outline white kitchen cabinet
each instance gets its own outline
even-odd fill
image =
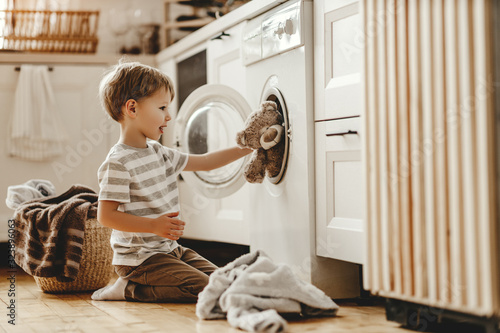
[[[244,96],[246,90],[245,67],[242,62],[241,53],[241,44],[243,27],[247,23],[243,22],[229,29],[221,32],[208,41],[207,46],[207,75],[208,83],[214,83],[223,84],[233,88]]]
[[[216,198],[210,198],[198,192],[193,186],[186,181],[179,181],[179,187],[182,217],[187,223],[184,233],[184,238],[232,243],[245,245],[249,245],[249,228],[248,211],[250,207],[249,185],[245,183],[242,187],[235,192],[227,196]],[[207,79],[207,84],[219,84],[227,86],[244,96],[246,89],[245,68],[242,62],[240,49],[241,41],[241,35],[244,23],[240,23],[229,29],[217,32],[212,38],[194,48],[194,54],[200,52],[200,47],[206,49]],[[230,145],[236,146],[235,135],[234,140]],[[243,118],[241,128],[235,130],[243,130]]]
[[[74,184],[83,184],[98,191],[97,170],[111,147],[118,140],[119,132],[118,125],[107,116],[101,107],[97,97],[99,82],[106,67],[105,65],[49,65],[52,69],[49,74],[57,105],[57,111],[61,118],[67,135],[67,141],[64,147],[65,154],[45,162],[34,162],[8,156],[6,146],[8,127],[14,107],[14,101],[19,72],[14,69],[22,64],[1,64],[0,69],[0,97],[3,104],[0,125],[0,130],[3,134],[0,138],[0,144],[2,148],[1,161],[3,175],[0,180],[0,189],[4,203],[8,186],[21,184],[31,179],[45,179],[50,181],[55,185],[57,194],[61,194]],[[14,212],[2,204],[0,211],[3,221],[7,221]],[[7,223],[2,223],[0,229],[0,241],[6,241]]]
[[[340,0],[336,1],[321,1],[315,2],[315,85],[316,95],[315,120],[327,120],[360,115],[363,107],[361,92],[361,69],[363,56],[364,36],[361,24],[358,2],[350,0]]]
[[[364,191],[360,136],[363,135],[360,118],[363,108],[363,97],[361,81],[363,45],[357,34],[362,32],[358,3],[354,1],[315,1],[316,20],[315,26],[315,118],[316,200],[316,255],[359,264],[364,263],[365,239],[363,221],[365,196]]]
[[[359,117],[342,120],[319,122],[315,123],[316,147],[316,175],[317,179],[316,186],[316,251],[317,255],[360,264],[364,263],[364,248],[365,250],[363,219],[364,200],[359,128]]]

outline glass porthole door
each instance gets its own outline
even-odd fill
[[[179,150],[189,154],[202,154],[235,146],[236,133],[244,129],[245,120],[252,111],[244,97],[235,90],[227,86],[215,84],[209,84],[198,88],[188,96],[182,105],[175,121],[175,141]],[[220,198],[225,197],[235,192],[244,185],[245,181],[242,175],[244,166],[248,160],[248,156],[223,167],[209,171],[182,172],[182,176],[187,183],[204,196],[211,198]]]

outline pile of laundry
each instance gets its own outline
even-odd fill
[[[34,179],[23,184],[8,187],[6,202],[7,206],[15,211],[13,218],[15,222],[15,262],[28,274],[39,277],[56,277],[58,281],[67,282],[75,280],[78,274],[83,251],[82,250],[85,232],[85,221],[89,219],[95,219],[97,215],[98,194],[90,188],[83,185],[73,185],[65,192],[59,195],[55,195],[55,187],[50,181]]]
[[[231,326],[251,332],[284,332],[287,327],[287,321],[279,314],[296,314],[304,317],[321,316],[335,316],[339,307],[320,289],[299,279],[288,265],[276,264],[262,251],[256,251],[242,256],[211,274],[207,287],[200,293],[196,308],[196,315],[202,319],[221,319],[226,318]]]

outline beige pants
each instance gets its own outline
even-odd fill
[[[123,278],[129,280],[125,290],[125,298],[129,301],[152,302],[196,302],[198,295],[208,283],[208,276],[218,267],[194,251],[179,245],[175,250],[167,254],[156,254],[149,258],[138,266],[128,266],[116,265],[115,269],[118,275]]]

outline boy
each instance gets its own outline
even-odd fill
[[[119,277],[115,284],[96,291],[91,298],[95,300],[123,300],[149,302],[196,302],[198,293],[208,284],[208,277],[217,267],[191,249],[182,247],[176,242],[183,233],[185,222],[177,218],[179,213],[178,192],[176,178],[182,170],[191,171],[210,170],[223,166],[248,154],[253,150],[236,147],[199,155],[188,155],[163,146],[157,142],[171,118],[168,112],[168,107],[174,97],[174,91],[170,79],[157,69],[137,63],[120,63],[110,70],[100,83],[99,94],[104,108],[120,126],[120,140],[111,149],[106,159],[99,169],[98,174],[100,188],[98,211],[98,219],[100,223],[113,229],[111,243],[114,253],[113,264]]]

